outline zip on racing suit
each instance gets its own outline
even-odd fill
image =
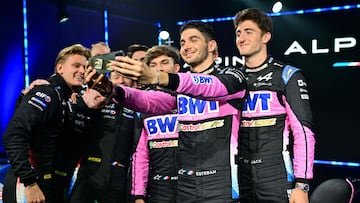
[[[288,203],[288,196],[294,187],[294,181],[306,183],[313,178],[314,146],[315,142],[313,130],[313,120],[309,102],[309,97],[306,82],[302,73],[299,69],[274,60],[270,56],[262,65],[256,68],[245,68],[248,89],[249,93],[243,109],[239,140],[239,177],[241,203],[265,202]],[[293,139],[293,150],[290,149],[291,139]],[[290,151],[294,151],[293,156],[290,156]]]
[[[118,94],[115,99],[124,105],[137,111],[141,112],[158,114],[165,113],[177,107],[178,113],[179,137],[177,166],[178,168],[177,202],[185,203],[194,202],[205,202],[209,203],[232,202],[238,200],[237,166],[235,163],[238,147],[237,143],[240,117],[246,87],[243,73],[237,68],[226,68],[222,70],[212,66],[206,71],[210,75],[202,74],[191,74],[187,73],[169,74],[169,83],[168,88],[179,93],[176,97],[164,92],[156,91],[142,91],[125,87],[121,87],[117,88]]]

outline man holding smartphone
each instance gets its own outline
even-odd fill
[[[128,170],[134,133],[134,112],[111,101],[97,112],[92,118],[93,122],[85,134],[87,138],[84,144],[85,148],[72,192],[70,196],[70,202],[79,203],[97,202],[114,203],[125,203],[127,195],[126,192]],[[92,46],[91,53],[101,53],[101,55],[93,55],[90,59],[90,66],[95,67],[97,73],[108,75],[111,82],[114,86],[119,84],[130,85],[119,73],[110,70],[106,64],[110,61],[114,59],[116,55],[124,55],[123,51],[110,52],[110,48],[104,43],[98,44],[97,46]],[[97,68],[93,63],[98,63]]]

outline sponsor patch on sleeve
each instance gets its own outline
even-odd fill
[[[35,95],[28,100],[28,104],[29,104],[37,108],[41,111],[45,111],[43,110],[46,109],[48,105],[51,101],[52,100],[51,97],[46,94],[42,92],[36,92]]]
[[[299,69],[295,67],[288,65],[286,65],[283,70],[282,74],[282,78],[285,84],[287,84],[295,72],[299,71]]]
[[[193,75],[192,78],[193,84],[213,84],[214,82],[213,83],[213,78],[210,76],[203,76]]]

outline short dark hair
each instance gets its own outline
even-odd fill
[[[207,41],[213,40],[217,40],[216,39],[215,33],[211,25],[200,21],[189,21],[185,23],[180,27],[180,34],[187,29],[192,28],[199,30],[204,36]]]
[[[127,57],[128,55],[131,59],[133,54],[133,53],[139,51],[144,51],[146,52],[149,48],[148,46],[140,44],[133,44],[129,46],[127,50]]]
[[[166,45],[156,45],[158,46],[154,46],[149,49],[148,50],[145,56],[144,62],[148,65],[153,59],[163,55],[167,56],[173,59],[174,64],[180,64],[180,56],[179,52],[176,48]]]
[[[256,23],[263,33],[270,32],[272,35],[273,29],[273,25],[271,17],[267,15],[267,14],[256,8],[250,8],[239,11],[237,14],[236,12],[233,22],[236,30],[238,24],[246,20],[250,20]]]

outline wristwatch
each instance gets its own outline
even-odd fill
[[[303,190],[305,192],[309,192],[310,188],[309,184],[305,183],[301,183],[297,182],[295,184],[295,188],[297,188]]]

